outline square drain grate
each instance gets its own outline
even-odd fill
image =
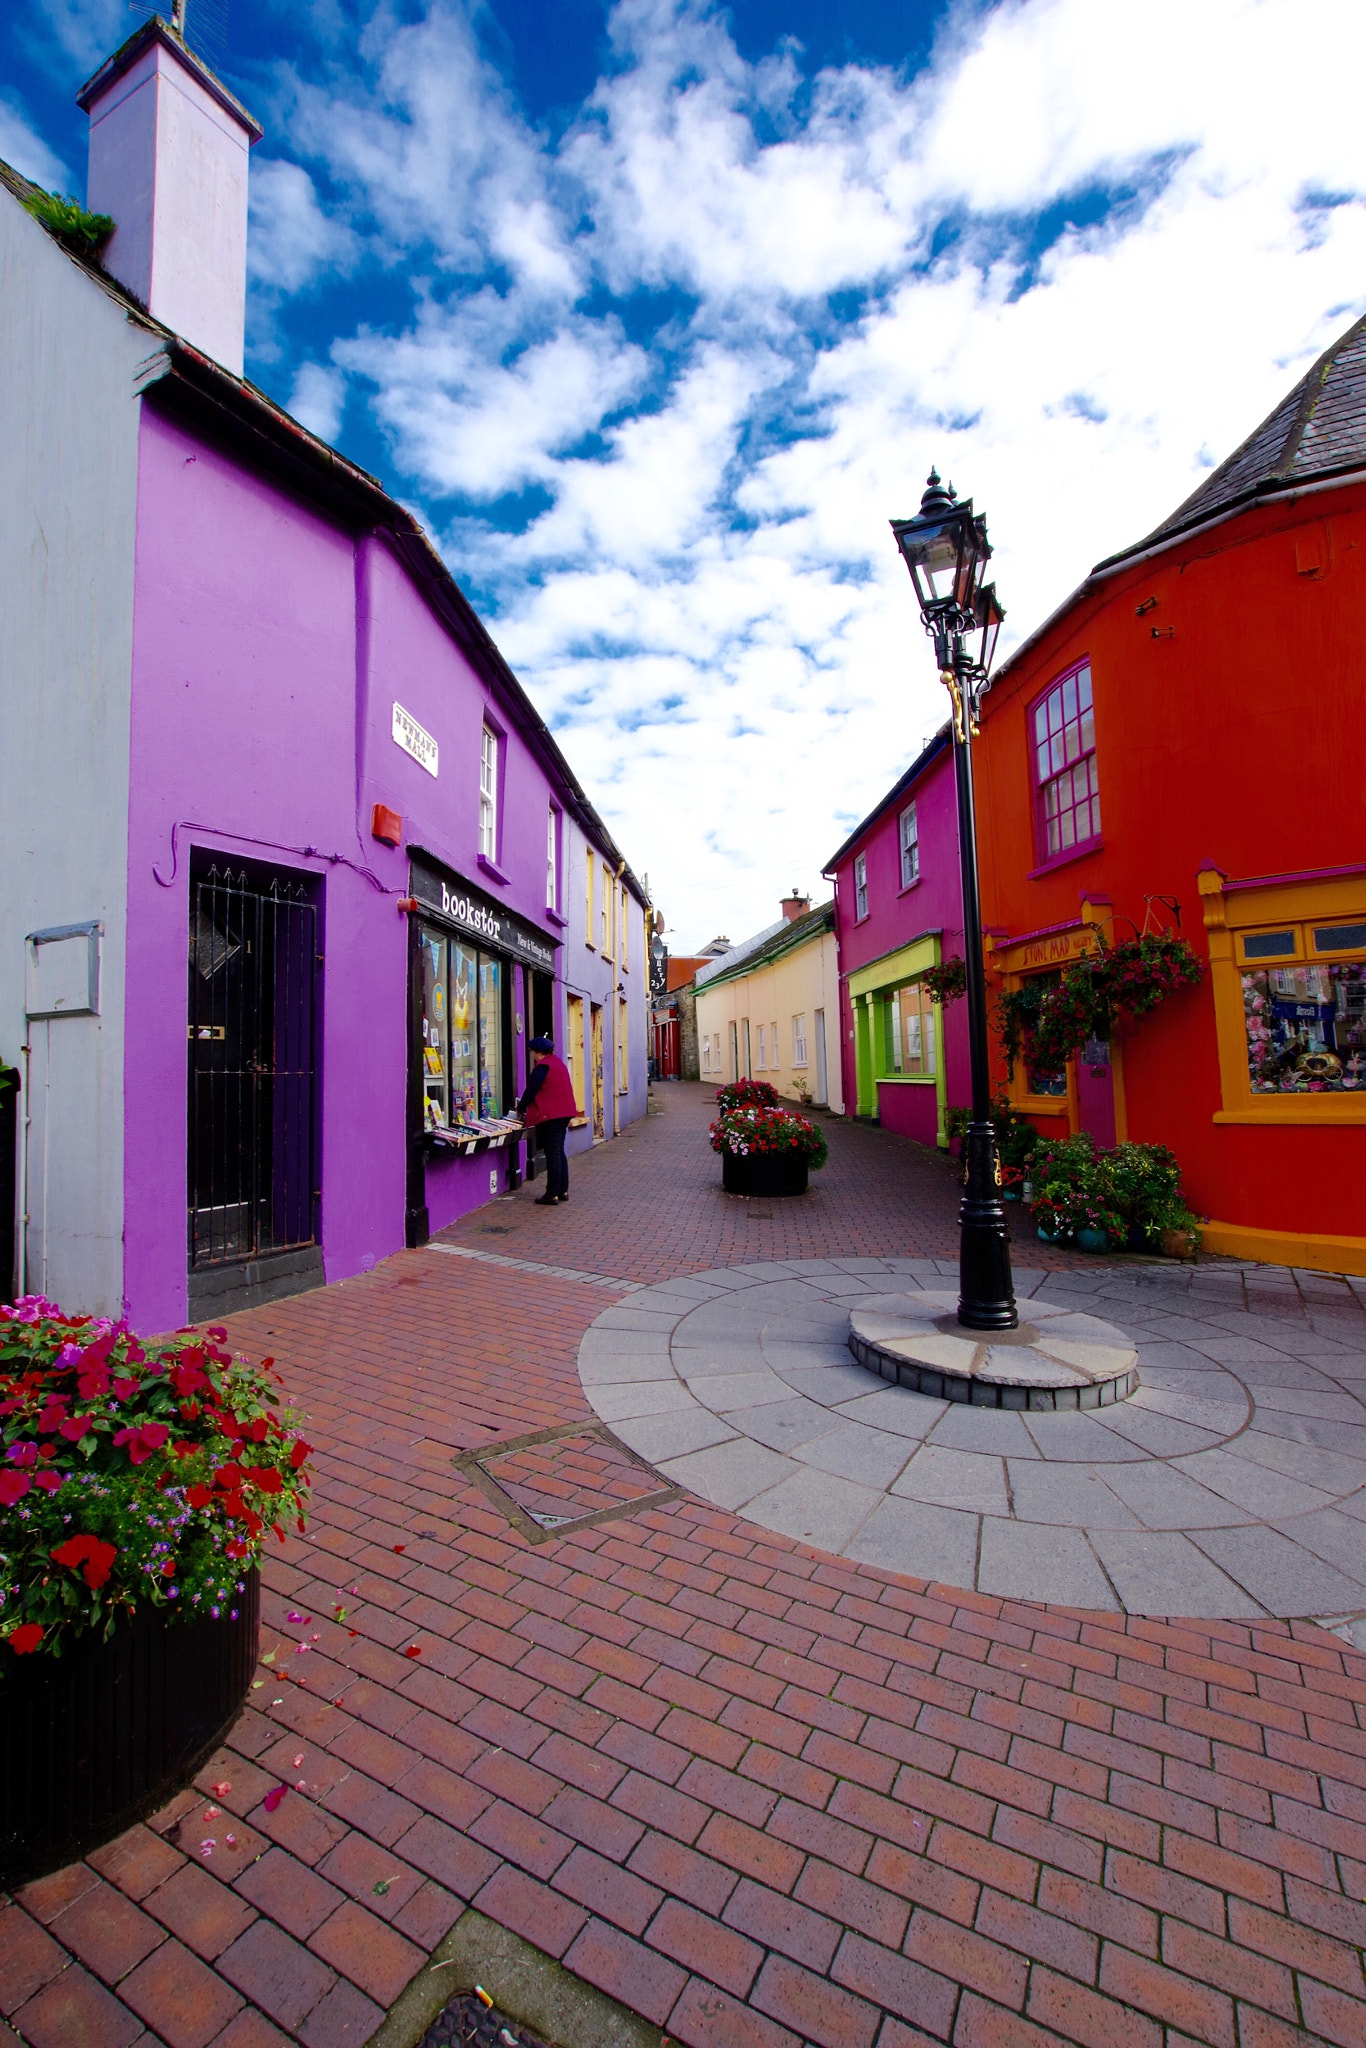
[[[531,1541],[543,1542],[568,1531],[628,1515],[673,1499],[682,1489],[667,1483],[598,1422],[562,1426],[462,1454],[454,1462]]]

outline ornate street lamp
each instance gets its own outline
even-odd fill
[[[995,1134],[991,1119],[985,983],[970,749],[1003,615],[993,584],[984,584],[983,575],[992,551],[983,519],[932,471],[916,518],[890,523],[912,578],[925,627],[932,639],[941,678],[951,698],[964,922],[964,951],[972,1094],[971,1120],[965,1140],[966,1180],[960,1211],[960,1325],[984,1331],[1017,1328],[1019,1317],[1013,1293],[1007,1225],[1000,1190]]]

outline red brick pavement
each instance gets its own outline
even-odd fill
[[[1366,1661],[1309,1626],[1142,1621],[990,1599],[831,1560],[686,1497],[531,1545],[451,1463],[456,1452],[590,1416],[573,1369],[577,1340],[611,1292],[431,1252],[410,1252],[361,1279],[235,1319],[234,1343],[278,1358],[319,1446],[316,1518],[266,1566],[266,1663],[227,1750],[154,1822],[24,1892],[0,1914],[0,2037],[55,2048],[162,2042],[173,2048],[360,2044],[468,1901],[696,2048],[1050,2048],[1274,2048],[1366,2042]],[[675,1269],[731,1256],[778,1256],[696,1193],[633,1185],[636,1153],[698,1137],[683,1095],[673,1132],[653,1126],[575,1171],[576,1211],[515,1209],[517,1255],[642,1269],[673,1254]],[[874,1186],[841,1243],[845,1251],[938,1249],[950,1224],[916,1242],[866,1166],[870,1133],[835,1130],[837,1172]],[[834,1249],[837,1213],[773,1222],[789,1251]]]
[[[650,1097],[657,1111],[613,1143],[571,1159],[571,1202],[547,1211],[529,1198],[544,1190],[543,1179],[514,1200],[505,1199],[473,1213],[441,1235],[452,1242],[645,1282],[712,1267],[791,1258],[897,1253],[957,1259],[957,1188],[948,1158],[879,1128],[817,1116],[832,1140],[828,1165],[811,1175],[808,1194],[800,1201],[724,1199],[719,1192],[720,1161],[707,1147],[706,1125],[715,1114],[715,1089],[696,1084],[660,1084]],[[1085,1263],[1084,1256],[1046,1247],[1031,1235],[1016,1253],[1021,1264],[1048,1268]]]

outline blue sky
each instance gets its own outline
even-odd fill
[[[932,460],[988,512],[1010,643],[1037,624],[1098,558],[1143,534],[1246,434],[1333,335],[1366,309],[1366,178],[1356,93],[1366,66],[1366,11],[1357,0],[1319,0],[1312,116],[1285,86],[1303,64],[1299,0],[747,0],[728,10],[697,0],[226,0],[189,0],[213,60],[267,130],[253,157],[248,374],[418,510],[549,720],[637,870],[647,871],[678,948],[768,924],[792,883],[819,892],[821,864],[944,715],[888,519],[913,509]],[[122,0],[49,0],[0,20],[0,153],[43,182],[83,193],[84,133],[73,92],[139,18]]]

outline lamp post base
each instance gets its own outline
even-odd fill
[[[1015,1329],[1020,1320],[1013,1292],[1009,1250],[1009,1232],[998,1185],[994,1127],[987,1121],[970,1124],[965,1141],[967,1180],[960,1211],[960,1295],[957,1321],[966,1328],[986,1331]]]

